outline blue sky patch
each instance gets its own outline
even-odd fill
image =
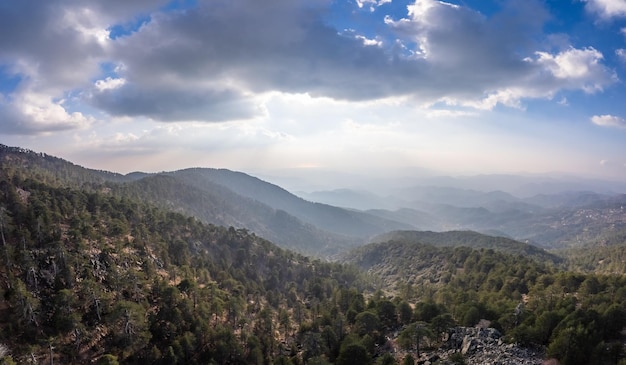
[[[9,94],[13,92],[17,87],[23,79],[21,75],[17,75],[9,71],[9,67],[0,64],[0,94]]]

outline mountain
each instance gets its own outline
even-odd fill
[[[313,203],[298,197],[279,187],[243,173],[222,169],[187,169],[170,173],[171,175],[184,180],[186,184],[205,190],[213,188],[206,182],[221,185],[242,196],[250,198],[278,210],[282,210],[299,219],[323,230],[337,234],[365,238],[389,230],[410,228],[412,226],[389,220],[383,219],[363,212],[335,207],[325,204]]]
[[[534,276],[552,273],[554,268],[550,260],[539,261],[521,254],[514,254],[501,250],[463,246],[441,246],[410,240],[400,239],[373,243],[356,248],[342,255],[341,262],[352,264],[380,278],[382,285],[390,293],[401,293],[406,290],[414,291],[421,287],[421,292],[412,292],[410,296],[428,296],[428,293],[441,292],[447,285],[452,292],[467,290],[475,291],[482,286],[488,286],[488,275],[501,276],[495,288],[484,288],[488,291],[502,289],[502,285],[506,280],[518,275],[516,271],[523,266],[525,270],[532,270]],[[509,299],[516,299],[511,291],[528,292],[528,287],[523,288],[508,288]],[[449,284],[459,279],[465,282],[453,286]],[[472,277],[473,273],[480,276]]]
[[[525,207],[529,209],[538,208],[508,193],[497,190],[487,192],[449,187],[419,185],[406,188],[392,190],[389,196],[383,197],[367,191],[358,191],[350,189],[338,189],[329,191],[299,192],[298,195],[312,201],[361,210],[382,209],[390,210],[409,207],[420,207],[421,205],[432,204],[451,205],[459,207],[484,207],[497,210]]]
[[[497,192],[485,193],[447,188],[443,189],[426,189],[432,193],[420,193],[424,201],[414,201],[405,208],[393,211],[379,209],[367,211],[369,213],[414,226],[420,230],[442,231],[459,230],[470,230],[485,233],[494,232],[521,241],[527,241],[544,248],[557,249],[572,247],[580,247],[626,228],[626,199],[624,195],[606,195],[586,191],[576,192],[565,192],[554,195],[539,195],[524,199],[511,198],[508,194]]]
[[[331,296],[339,292],[348,300],[369,285],[366,278],[352,268],[311,259],[283,249],[245,230],[207,225],[192,217],[158,208],[146,201],[116,194],[105,189],[74,189],[43,181],[47,176],[28,165],[19,171],[3,164],[0,171],[0,363],[118,364],[208,364],[243,364],[277,362],[285,354],[318,350],[306,342],[309,337],[316,338],[318,331],[303,325],[315,320],[321,309],[319,303],[334,303]],[[318,324],[319,331],[333,328],[347,314],[339,309],[327,325]],[[337,338],[318,354],[329,356],[340,350]],[[343,329],[335,338],[348,336],[348,329]],[[166,175],[145,178],[164,179]],[[310,302],[317,303],[313,312]],[[87,172],[78,169],[79,176]]]
[[[27,166],[35,176],[59,186],[88,188],[93,190],[104,189],[120,195],[147,201],[161,207],[192,215],[207,223],[245,228],[284,247],[315,255],[330,256],[349,247],[361,244],[369,237],[386,231],[415,228],[413,226],[361,212],[306,201],[277,186],[243,173],[220,169],[190,169],[158,174],[149,174],[137,172],[125,175],[84,168],[58,158],[18,148],[0,146],[0,156],[4,167],[18,171]]]
[[[489,206],[503,202],[516,202],[520,200],[512,195],[501,191],[494,191],[484,192],[473,190],[434,186],[416,186],[399,190],[394,194],[405,200],[411,202],[416,202],[413,204],[425,203],[451,205],[462,207],[466,207]]]
[[[626,325],[626,277],[618,271],[623,255],[623,229],[607,233],[603,248],[589,246],[589,258],[604,274],[567,270],[540,249],[501,237],[490,237],[473,232],[396,232],[386,242],[370,244],[345,252],[341,263],[311,258],[280,247],[239,225],[256,224],[258,229],[292,235],[292,239],[319,240],[320,230],[280,208],[301,209],[302,216],[334,210],[301,203],[278,188],[237,174],[243,186],[228,188],[229,171],[221,181],[201,178],[207,171],[155,174],[134,173],[128,176],[86,169],[50,156],[0,145],[0,364],[28,363],[97,364],[386,364],[437,361],[448,363],[484,363],[471,353],[481,341],[488,341],[494,359],[513,350],[517,354],[506,363],[519,364],[555,357],[562,365],[623,362],[623,330]],[[623,217],[624,197],[614,196],[587,206],[564,221],[590,225],[596,236],[608,219]],[[376,226],[387,221],[366,213],[347,210],[356,223]],[[202,223],[199,214],[233,223],[228,227]],[[488,211],[481,219],[492,216],[487,208],[453,207],[467,213]],[[430,212],[405,211],[405,217],[428,219]],[[260,201],[266,194],[275,194],[276,204]],[[329,247],[338,247],[334,236],[329,238]],[[529,358],[526,346],[536,349]],[[561,211],[546,223],[553,224]],[[596,227],[587,220],[603,222]]]
[[[416,182],[418,186],[431,186],[480,191],[485,192],[501,190],[518,197],[525,198],[537,195],[552,195],[570,191],[592,191],[604,194],[615,194],[626,193],[626,182],[594,179],[554,173],[552,174],[488,174],[458,177],[441,176],[435,177],[425,177]]]
[[[197,187],[197,184],[188,184],[185,179],[169,174],[148,175],[140,180],[112,187],[112,191],[121,196],[127,196],[145,201],[149,201],[158,206],[196,217],[204,222],[238,228],[244,228],[281,246],[312,255],[328,256],[336,254],[340,250],[360,244],[361,240],[356,238],[329,232],[307,223],[282,210],[273,208],[256,200],[240,195],[222,185],[207,181],[202,181],[202,188]]]
[[[438,333],[437,327],[453,318],[464,326],[489,326],[505,332],[504,341],[545,346],[544,359],[554,358],[559,359],[542,361],[574,365],[601,363],[611,363],[610,347],[615,349],[616,358],[622,356],[621,332],[626,324],[626,311],[621,307],[626,300],[626,292],[620,287],[626,283],[624,275],[599,275],[562,271],[548,262],[540,262],[528,257],[485,248],[475,249],[467,247],[438,247],[424,243],[401,241],[389,241],[381,243],[374,243],[357,248],[345,255],[343,261],[357,266],[378,278],[386,293],[397,293],[405,298],[422,298],[415,305],[413,316]],[[465,336],[462,353],[472,354],[471,339]],[[534,361],[517,361],[507,358],[506,364],[539,363]],[[612,339],[598,340],[608,332],[613,332]],[[486,363],[480,360],[469,363]],[[610,308],[597,304],[602,302]],[[573,351],[572,342],[577,344]]]
[[[526,198],[524,201],[530,204],[550,209],[583,207],[584,206],[591,205],[604,200],[610,197],[610,195],[597,193],[589,191],[567,191],[556,194],[541,194]]]
[[[305,252],[328,256],[357,245],[378,234],[396,230],[430,230],[434,231],[467,230],[482,232],[498,231],[517,240],[528,241],[545,248],[555,249],[580,246],[599,239],[626,226],[623,209],[625,199],[619,195],[605,195],[585,191],[572,192],[521,199],[500,191],[483,192],[450,188],[410,188],[405,191],[413,193],[409,197],[422,199],[408,203],[410,207],[391,211],[379,209],[364,211],[359,211],[310,202],[294,195],[279,187],[243,173],[220,169],[188,169],[167,173],[178,179],[181,185],[187,186],[184,190],[198,189],[232,205],[217,215],[201,215],[202,207],[194,207],[196,200],[188,198],[188,211],[207,222],[245,227],[286,247],[290,247]],[[402,200],[398,198],[389,198],[396,204]],[[186,206],[178,199],[178,208]],[[207,206],[216,206],[215,199]],[[259,208],[259,203],[271,208]]]

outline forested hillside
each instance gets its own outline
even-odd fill
[[[141,176],[133,175],[126,176],[116,173],[106,171],[87,169],[62,159],[42,153],[38,153],[33,151],[17,147],[11,147],[0,144],[0,161],[5,172],[11,174],[23,174],[27,171],[29,176],[47,184],[54,186],[69,186],[77,188],[88,189],[108,181],[115,182],[119,182],[130,181]]]
[[[359,248],[345,256],[344,262],[354,264],[382,280],[381,286],[411,302],[417,302],[416,311],[418,318],[432,324],[437,315],[448,313],[464,326],[474,326],[482,319],[488,320],[489,325],[506,333],[509,341],[532,346],[545,346],[549,357],[557,358],[564,364],[616,364],[624,355],[624,338],[621,332],[626,324],[626,277],[622,275],[611,275],[565,271],[545,261],[538,261],[525,255],[500,252],[493,249],[472,249],[468,247],[439,247],[414,241],[405,240],[376,243]]]
[[[273,227],[295,246],[306,247],[308,240],[319,240],[320,232],[291,215],[219,185],[210,189],[181,184],[175,176],[134,174],[127,176],[85,169],[62,160],[18,149],[2,148],[0,176],[0,363],[124,364],[405,364],[430,362],[443,364],[484,363],[486,355],[491,359],[507,358],[507,364],[540,363],[542,358],[555,357],[562,364],[626,364],[623,330],[626,325],[626,278],[624,274],[623,232],[617,231],[582,251],[570,251],[562,259],[526,243],[464,231],[446,232],[398,232],[378,237],[377,242],[345,253],[340,264],[310,258],[279,247],[244,228],[232,227],[258,221],[256,228]],[[197,217],[221,215],[226,226],[208,224]],[[327,233],[327,247],[348,247],[334,236]],[[476,326],[493,328],[487,332],[470,328]]]
[[[568,250],[560,252],[566,259],[568,268],[579,271],[619,275],[626,275],[626,242],[618,245],[595,247],[592,248],[588,247]]]
[[[196,217],[205,223],[245,228],[285,248],[320,257],[328,257],[346,249],[361,244],[370,236],[394,229],[406,229],[412,226],[364,213],[305,201],[276,186],[242,173],[227,170],[205,169],[190,169],[158,174],[135,173],[124,175],[84,168],[58,158],[23,149],[0,145],[0,158],[5,169],[19,173],[28,168],[29,174],[44,182],[57,186],[69,187],[92,191],[104,188],[116,195],[149,202],[160,207]]]
[[[405,242],[418,242],[441,247],[458,247],[460,246],[479,249],[484,248],[532,258],[536,260],[556,263],[562,261],[562,258],[548,252],[541,248],[505,237],[492,236],[470,231],[451,231],[443,232],[421,231],[394,231],[382,234],[371,239],[371,243],[392,241]]]
[[[0,340],[12,359],[21,363],[27,361],[83,364],[98,359],[103,363],[112,359],[125,363],[201,364],[208,363],[272,363],[284,354],[297,357],[296,334],[313,336],[323,329],[345,328],[335,335],[337,341],[346,336],[347,326],[341,322],[345,315],[329,313],[341,296],[360,296],[365,287],[360,274],[349,267],[312,260],[282,249],[245,231],[202,224],[197,219],[170,212],[126,198],[119,198],[106,191],[90,192],[56,187],[3,170],[0,176],[1,209],[0,214],[1,258],[0,263],[2,304],[0,308]],[[328,317],[325,323],[313,323],[322,314]]]
[[[163,208],[172,210],[195,217],[206,223],[244,228],[283,247],[311,255],[328,256],[335,254],[340,250],[346,249],[360,244],[360,240],[356,238],[332,233],[307,223],[284,211],[275,209],[256,200],[239,195],[224,186],[205,181],[203,190],[167,174],[159,174],[150,176],[128,183],[111,185],[112,192],[118,195],[150,202]]]

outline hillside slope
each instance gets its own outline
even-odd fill
[[[117,194],[151,202],[161,207],[196,217],[206,223],[246,229],[285,248],[308,254],[319,256],[329,256],[359,244],[363,241],[356,238],[324,231],[293,216],[282,210],[275,209],[253,199],[239,195],[224,186],[207,181],[202,182],[202,190],[177,177],[167,174],[158,174],[125,184],[114,186],[113,191]]]
[[[238,364],[272,362],[291,347],[279,343],[278,338],[291,337],[294,349],[296,345],[293,335],[303,323],[316,318],[307,303],[325,301],[341,287],[360,293],[364,288],[360,273],[351,268],[313,260],[285,250],[246,231],[203,224],[194,218],[158,208],[139,200],[116,196],[109,191],[95,192],[52,186],[33,177],[23,178],[28,172],[19,173],[2,168],[0,172],[0,288],[0,362],[10,361],[6,354],[19,363],[28,362],[74,364],[97,363],[156,364]]]

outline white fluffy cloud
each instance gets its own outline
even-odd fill
[[[604,127],[610,127],[615,128],[626,129],[626,119],[617,116],[609,115],[596,115],[591,118],[592,123],[599,126]]]
[[[29,92],[14,97],[9,101],[0,99],[0,119],[2,122],[2,132],[6,134],[38,134],[83,128],[93,121],[92,118],[86,116],[78,112],[68,113],[63,106],[64,102],[51,100],[48,95]]]
[[[105,79],[101,80],[97,80],[94,85],[97,90],[101,92],[106,90],[110,90],[119,88],[123,86],[126,82],[126,80],[122,78],[114,78],[108,77]]]
[[[606,20],[617,17],[626,17],[626,0],[582,0],[586,2],[586,9],[590,12],[597,14],[601,18]]]
[[[359,8],[363,8],[366,4],[370,6],[370,10],[373,11],[375,7],[380,6],[387,3],[391,3],[392,0],[356,0],[356,3]]]
[[[545,52],[537,52],[537,58],[534,62],[544,67],[545,70],[549,70],[556,79],[565,82],[558,87],[565,88],[581,89],[589,93],[602,90],[604,86],[617,81],[617,77],[615,73],[602,64],[603,56],[600,52],[590,47],[591,48],[579,49],[571,48],[557,54],[549,54]]]

